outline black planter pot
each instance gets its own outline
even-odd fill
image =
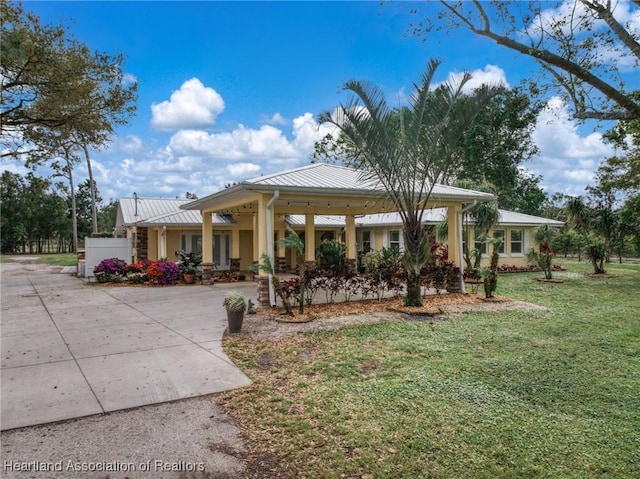
[[[244,316],[244,311],[227,311],[228,325],[229,333],[240,333],[242,325]]]

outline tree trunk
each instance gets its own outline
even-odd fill
[[[408,271],[407,284],[407,292],[404,301],[404,305],[407,306],[419,307],[423,305],[421,294],[421,287],[420,274],[413,271]]]
[[[95,183],[93,177],[90,157],[87,146],[84,143],[82,146],[84,150],[87,165],[89,180],[89,185],[91,202],[92,220],[92,229],[93,233],[97,233],[98,231],[97,210],[96,203],[96,192]]]
[[[77,253],[78,247],[78,236],[77,213],[77,209],[75,193],[73,178],[72,173],[72,166],[68,147],[65,147],[65,158],[68,170],[70,189],[71,200],[72,208],[72,221],[73,241],[72,252]]]

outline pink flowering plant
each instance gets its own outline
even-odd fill
[[[118,258],[108,258],[102,260],[94,269],[94,274],[97,282],[119,282],[124,278],[127,272],[127,264],[125,261]]]

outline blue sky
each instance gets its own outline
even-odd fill
[[[201,197],[223,188],[224,184],[309,163],[314,141],[328,130],[314,122],[318,114],[347,99],[339,88],[349,79],[369,80],[384,88],[390,102],[400,101],[431,57],[443,60],[437,81],[443,81],[452,73],[468,70],[481,80],[503,81],[512,87],[538,70],[533,61],[463,31],[425,43],[405,33],[411,17],[406,3],[346,2],[49,2],[26,1],[24,8],[37,14],[44,23],[68,24],[74,37],[93,49],[113,54],[123,52],[126,57],[125,72],[139,82],[138,112],[129,126],[120,128],[107,150],[92,153],[95,177],[104,200],[137,194],[148,197],[183,197],[187,190]],[[561,104],[554,102],[559,109],[546,113],[534,134],[541,153],[524,166],[534,174],[543,174],[543,186],[550,192],[581,194],[592,179],[599,160],[612,153],[596,131],[577,126],[567,115]],[[77,165],[77,182],[87,177],[84,164]],[[3,163],[4,168],[23,172],[17,163]]]

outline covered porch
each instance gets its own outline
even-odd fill
[[[287,260],[286,252],[279,242],[287,233],[287,218],[293,215],[304,216],[304,260],[310,265],[315,265],[318,228],[335,229],[335,239],[345,242],[347,264],[355,265],[357,260],[356,219],[366,215],[392,212],[396,209],[386,198],[385,190],[374,181],[363,181],[359,172],[351,168],[324,164],[312,164],[307,166],[245,181],[203,198],[181,206],[184,210],[200,210],[202,215],[203,280],[210,280],[214,267],[213,250],[214,232],[212,214],[222,215],[233,220],[236,226],[231,230],[230,247],[231,262],[238,265],[247,261],[242,255],[251,253],[251,263],[257,263],[263,255],[268,255],[276,267],[282,267]],[[446,208],[449,239],[449,258],[457,264],[461,264],[461,214],[464,204],[494,199],[490,194],[435,184],[429,201],[423,208]],[[317,216],[343,218],[343,227],[337,223],[332,226],[318,224]],[[243,244],[250,239],[251,245]]]

